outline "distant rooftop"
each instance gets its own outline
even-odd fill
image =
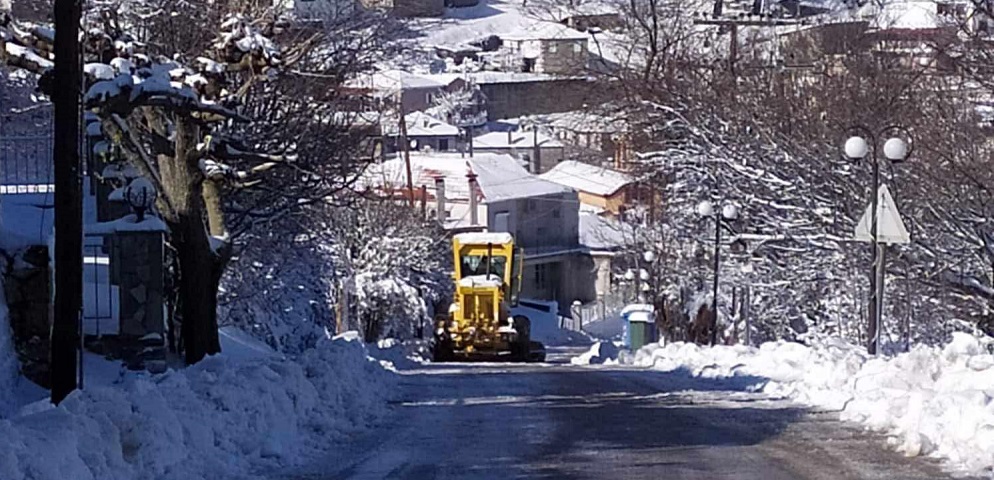
[[[543,179],[558,183],[582,191],[597,195],[606,196],[612,195],[621,188],[633,182],[633,178],[625,173],[576,161],[563,161],[547,172],[541,175]]]
[[[532,23],[524,25],[511,33],[499,35],[500,39],[514,41],[543,40],[578,40],[582,41],[590,38],[589,34],[573,29],[563,24],[554,22],[537,21]]]
[[[552,194],[572,192],[569,187],[544,180],[530,173],[513,156],[501,154],[476,153],[473,158],[451,153],[410,153],[413,183],[416,189],[425,184],[434,196],[436,177],[445,180],[445,198],[452,200],[468,200],[470,195],[467,174],[476,173],[482,202],[490,202]],[[398,155],[380,164],[372,165],[365,174],[361,183],[370,188],[390,188],[403,191],[406,185],[406,172],[404,159]]]
[[[474,147],[481,148],[497,148],[501,149],[518,148],[526,149],[535,147],[535,143],[536,135],[531,131],[518,131],[508,132],[492,132],[478,136],[473,138]],[[552,148],[563,147],[563,144],[557,140],[545,134],[538,133],[537,137],[538,141],[538,146],[542,148]]]
[[[406,120],[407,134],[409,137],[458,136],[460,132],[459,128],[421,112],[413,112],[406,115],[405,120]],[[388,135],[399,135],[399,127],[396,116],[392,121],[387,121],[383,126],[384,133]]]

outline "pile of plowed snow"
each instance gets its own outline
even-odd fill
[[[211,479],[252,478],[252,473],[298,463],[369,426],[384,410],[393,375],[370,358],[357,336],[348,334],[322,342],[293,361],[274,356],[210,357],[188,368],[159,375],[126,374],[119,385],[77,390],[59,406],[0,422],[0,478],[6,480],[29,479]]]
[[[841,419],[861,423],[875,430],[891,434],[894,448],[909,456],[930,455],[947,459],[951,467],[968,472],[990,471],[994,464],[994,358],[988,351],[989,339],[979,339],[963,333],[955,333],[950,343],[941,348],[920,346],[907,353],[888,358],[869,356],[863,348],[853,346],[837,339],[809,338],[809,345],[783,342],[765,344],[758,348],[735,346],[702,347],[684,343],[646,346],[625,362],[664,371],[685,370],[696,376],[710,378],[757,377],[756,390],[775,395],[781,395],[807,404],[841,411]]]

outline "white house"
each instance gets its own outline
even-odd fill
[[[562,24],[553,22],[538,21],[525,25],[521,28],[510,33],[500,35],[506,54],[505,59],[506,67],[525,72],[572,75],[582,73],[587,65],[589,34],[575,30]]]
[[[289,12],[302,19],[332,21],[344,18],[350,15],[355,11],[356,5],[356,1],[352,0],[273,0],[273,5],[276,9]]]

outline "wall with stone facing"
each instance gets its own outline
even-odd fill
[[[7,302],[11,329],[14,337],[15,349],[21,364],[22,373],[37,384],[47,388],[49,381],[49,356],[50,350],[49,337],[51,326],[50,287],[51,277],[47,247],[43,246],[34,246],[10,256],[4,255],[0,260],[0,275],[3,275],[3,287]]]
[[[161,232],[120,232],[112,239],[111,275],[120,292],[120,336],[142,337],[149,334],[163,335],[165,331],[163,306],[164,300],[163,243]]]

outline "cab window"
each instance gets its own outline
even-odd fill
[[[491,271],[487,272],[488,259],[487,255],[463,255],[461,258],[461,273],[462,277],[490,274],[495,275],[503,279],[507,261],[505,256],[493,256],[489,263]]]

